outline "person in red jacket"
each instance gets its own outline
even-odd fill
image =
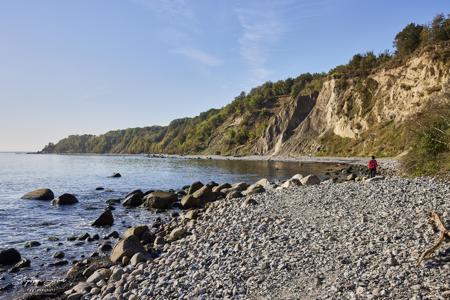
[[[369,177],[372,178],[376,176],[376,170],[378,166],[378,164],[376,160],[375,161],[375,156],[372,156],[371,159],[368,164],[369,173]]]

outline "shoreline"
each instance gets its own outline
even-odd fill
[[[340,183],[334,184],[332,180],[319,185],[319,181],[311,182],[306,179],[304,187],[297,179],[303,176],[297,176],[296,179],[290,179],[286,181],[275,183],[271,183],[264,179],[259,180],[256,184],[250,185],[241,183],[236,185],[243,187],[228,189],[222,186],[223,194],[219,188],[219,192],[224,195],[210,202],[205,202],[204,205],[192,207],[193,208],[186,207],[177,213],[173,214],[170,220],[154,231],[154,224],[149,224],[146,226],[153,237],[148,249],[149,253],[160,253],[150,258],[141,258],[137,263],[134,255],[130,255],[125,262],[119,263],[107,268],[110,271],[106,271],[104,266],[100,268],[88,260],[76,264],[70,269],[82,268],[76,272],[87,276],[83,279],[91,283],[90,276],[96,274],[101,271],[109,274],[108,278],[115,272],[125,272],[125,270],[135,273],[136,270],[141,270],[146,263],[160,262],[165,257],[170,250],[171,245],[176,245],[179,240],[189,239],[194,232],[197,217],[205,215],[214,211],[217,205],[226,208],[230,201],[238,203],[240,208],[255,205],[250,202],[261,196],[268,195],[278,192],[289,191],[296,187],[302,189],[308,189],[310,184],[322,189],[330,185],[340,185]],[[104,289],[96,289],[92,284],[88,284],[89,288],[88,299],[108,299],[103,297],[99,298],[94,297],[95,294],[100,293],[104,294]],[[340,174],[341,182],[360,180],[358,176],[348,180],[349,173],[337,171],[336,174]],[[69,279],[64,282],[73,288],[73,285],[79,286],[78,280]],[[78,299],[79,293],[76,288],[67,294],[75,294],[71,299]],[[126,237],[128,230],[122,234],[122,240],[118,240],[116,246]],[[187,194],[196,183],[192,185],[184,188]],[[181,230],[181,233],[174,238],[174,231]],[[220,185],[214,184],[212,188],[220,187]],[[87,269],[91,269],[90,273],[86,273]],[[107,283],[102,281],[102,287]],[[208,223],[211,227],[214,223]],[[81,284],[86,286],[86,283]]]
[[[200,154],[198,155],[191,154],[187,155],[169,154],[130,154],[122,153],[124,154],[108,153],[37,153],[25,153],[28,154],[61,155],[88,156],[118,156],[131,157],[135,156],[138,157],[161,158],[184,159],[201,159],[206,160],[210,159],[217,160],[232,160],[255,161],[273,161],[307,163],[337,163],[355,165],[366,165],[369,160],[369,157],[350,157],[328,156],[311,156],[305,155],[301,156],[257,155],[235,156],[211,155]],[[396,170],[398,169],[399,163],[398,159],[391,157],[382,157],[377,159],[377,161],[385,165],[386,168]]]
[[[82,280],[68,281],[70,288],[63,288],[67,299],[143,299],[150,298],[163,299],[218,298],[241,299],[342,298],[406,298],[439,297],[450,293],[449,286],[439,279],[450,276],[450,268],[445,267],[447,254],[437,251],[438,255],[417,267],[417,259],[424,250],[430,247],[437,235],[427,227],[428,212],[435,210],[447,217],[450,206],[445,200],[450,194],[450,186],[428,178],[405,179],[394,176],[371,182],[346,180],[339,183],[327,182],[309,185],[288,185],[284,183],[274,184],[263,179],[258,181],[265,189],[239,197],[226,197],[210,202],[199,208],[183,209],[169,221],[156,229],[149,223],[148,229],[154,237],[151,248],[160,251],[157,256],[145,256],[137,252],[123,261],[110,265],[98,265],[92,270],[93,264],[86,263],[78,272],[85,274],[87,269],[92,268]],[[121,241],[135,235],[142,239],[142,225],[123,232]]]

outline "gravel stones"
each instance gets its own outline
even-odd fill
[[[101,288],[93,289],[83,295],[87,299],[211,299],[440,299],[449,291],[448,280],[450,269],[446,248],[437,253],[435,258],[420,267],[416,266],[417,257],[434,242],[435,234],[427,224],[427,216],[432,209],[444,213],[450,211],[450,185],[427,179],[409,179],[389,178],[368,184],[355,181],[308,186],[301,186],[255,194],[249,198],[212,201],[190,227],[184,226],[185,218],[177,218],[162,226],[164,232],[158,232],[154,244],[161,252],[159,257],[123,267],[115,266],[111,267],[112,274],[109,279],[100,280]],[[258,204],[242,207],[251,198]],[[175,242],[163,243],[170,240],[177,234]],[[444,215],[444,220],[449,221],[449,215]],[[123,259],[134,259],[132,254]]]

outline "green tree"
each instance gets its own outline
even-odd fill
[[[422,25],[417,25],[413,23],[408,24],[403,30],[396,35],[394,43],[395,46],[399,55],[404,56],[408,55],[412,53],[420,46],[421,42],[421,34],[424,28]]]

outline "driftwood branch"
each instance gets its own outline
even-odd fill
[[[435,242],[432,247],[422,253],[418,260],[417,265],[420,265],[422,261],[430,257],[439,247],[445,240],[450,238],[450,232],[445,226],[441,218],[438,213],[434,212],[432,212],[429,221],[438,229],[440,233],[438,238]]]

